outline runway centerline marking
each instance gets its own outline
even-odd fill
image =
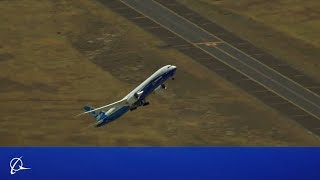
[[[148,17],[142,16],[136,16],[138,17],[129,18],[132,19],[141,19],[146,18]]]
[[[219,44],[224,43],[220,41],[215,41],[213,42],[201,42],[195,43],[193,44],[200,45],[204,45],[213,47],[218,45]]]

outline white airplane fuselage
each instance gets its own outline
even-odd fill
[[[145,99],[145,97],[146,97],[150,94],[158,87],[164,83],[169,78],[174,76],[176,70],[176,66],[168,65],[163,67],[158,70],[143,82],[132,91],[126,96],[124,98],[128,99],[128,103],[132,106],[133,106],[138,102]],[[138,94],[138,99],[137,97]]]
[[[170,65],[166,65],[158,70],[154,73],[148,78],[144,81],[132,91],[128,94],[121,100],[119,101],[124,102],[126,102],[122,105],[117,107],[113,107],[107,110],[108,111],[103,111],[99,112],[96,116],[93,112],[93,116],[99,121],[96,125],[98,127],[113,121],[121,116],[130,110],[134,110],[138,108],[140,106],[144,106],[149,104],[149,102],[146,102],[146,97],[156,90],[158,90],[161,88],[165,88],[164,82],[170,78],[174,79],[173,77],[176,71],[176,66]],[[91,111],[90,112],[94,110],[93,108],[87,106],[83,108],[87,111]]]

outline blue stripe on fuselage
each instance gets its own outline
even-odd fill
[[[140,97],[141,101],[142,100],[154,91],[159,85],[163,84],[166,80],[174,75],[175,71],[176,70],[171,70],[156,77],[148,84],[142,89],[143,93]]]
[[[130,106],[124,106],[120,108],[114,112],[109,115],[107,115],[105,119],[101,120],[100,120],[98,124],[96,124],[96,127],[98,127],[113,121],[121,116],[127,112],[130,108]]]
[[[159,85],[163,84],[166,80],[174,75],[175,71],[175,69],[170,71],[169,71],[160,75],[156,77],[148,84],[142,89],[143,93],[140,97],[141,101],[142,100],[156,89]],[[107,115],[105,119],[99,121],[99,123],[95,126],[98,127],[113,121],[121,116],[127,112],[130,108],[130,106],[123,106],[114,112],[109,115]]]

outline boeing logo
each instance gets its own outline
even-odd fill
[[[10,162],[10,167],[11,169],[10,174],[13,175],[17,172],[21,170],[23,170],[32,169],[30,168],[23,167],[22,156],[19,158],[13,158]]]

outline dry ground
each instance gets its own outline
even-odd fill
[[[162,146],[167,145],[320,145],[318,139],[294,122],[253,98],[187,57],[172,49],[162,49],[162,42],[96,2],[85,0],[64,1],[60,0],[9,0],[0,2],[0,65],[0,145],[158,145]],[[126,114],[121,119],[101,128],[87,127],[95,121],[87,116],[74,118],[84,105],[100,106],[118,100],[157,69],[166,64],[174,64],[178,66],[176,81],[169,83],[166,95],[150,97],[151,105]]]
[[[223,26],[230,31],[247,40],[284,61],[320,82],[320,40],[319,36],[320,28],[320,1],[316,0],[236,0],[177,0],[187,6]]]

